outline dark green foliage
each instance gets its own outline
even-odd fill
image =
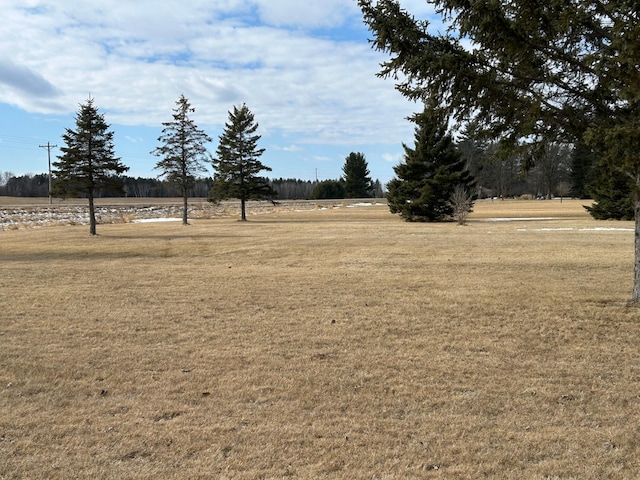
[[[269,179],[257,175],[262,171],[271,171],[271,169],[260,162],[259,158],[264,152],[264,148],[258,148],[257,144],[261,136],[255,134],[259,126],[250,110],[244,104],[240,107],[233,106],[233,111],[229,111],[229,119],[220,137],[220,141],[215,156],[212,160],[212,164],[215,171],[213,187],[210,193],[210,201],[216,201],[231,198],[241,199],[241,220],[246,221],[246,201],[269,198],[275,195],[275,191],[271,187]]]
[[[367,198],[372,196],[373,189],[373,185],[368,168],[368,165],[364,154],[351,152],[346,158],[343,167],[344,190],[345,198]]]
[[[590,198],[592,189],[589,186],[593,181],[595,167],[598,163],[597,154],[584,141],[579,141],[574,147],[571,153],[571,178],[572,188],[571,192],[574,197],[583,199]]]
[[[0,184],[0,195],[23,197],[44,197],[48,196],[49,184],[48,179],[48,174],[39,174],[33,175],[28,174],[16,177],[14,176],[9,176],[4,185]]]
[[[340,180],[327,180],[316,183],[311,198],[314,199],[341,199],[345,198],[345,188],[344,181]]]
[[[467,189],[473,187],[473,180],[465,168],[465,164],[448,131],[448,117],[441,109],[428,107],[422,113],[414,115],[411,120],[416,123],[414,148],[403,145],[405,152],[405,161],[393,168],[397,176],[387,184],[387,199],[391,213],[399,214],[408,221],[427,221],[432,222],[450,220],[454,210],[450,200],[457,185],[461,185]]]
[[[315,183],[309,180],[303,180],[291,178],[287,179],[281,178],[278,179],[272,179],[270,182],[271,187],[277,192],[273,197],[273,199],[281,200],[298,199],[311,199]]]
[[[52,175],[55,179],[52,194],[66,197],[80,195],[89,199],[90,235],[96,235],[96,224],[94,204],[94,195],[100,190],[122,192],[122,181],[119,176],[130,168],[121,163],[120,159],[115,157],[113,141],[113,132],[109,131],[109,125],[105,122],[104,115],[99,113],[91,98],[85,104],[80,104],[80,109],[76,116],[76,130],[66,129],[66,133],[62,135],[65,145],[61,147],[62,155],[58,156],[58,161],[53,163]]]
[[[634,216],[634,203],[630,185],[627,176],[618,170],[613,170],[605,164],[597,168],[593,176],[594,180],[588,191],[595,202],[592,206],[585,206],[585,208],[595,219],[604,220],[610,219],[617,220],[633,220]]]
[[[205,132],[197,127],[193,120],[188,115],[196,110],[182,94],[176,103],[177,107],[173,111],[173,121],[163,123],[164,128],[158,140],[162,145],[153,150],[152,154],[161,158],[154,168],[161,170],[160,177],[164,177],[169,182],[177,186],[183,199],[183,225],[188,224],[188,201],[189,191],[196,185],[196,175],[201,172],[207,172],[202,162],[205,160],[207,151],[205,145],[212,140]]]

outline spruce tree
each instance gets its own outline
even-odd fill
[[[62,135],[65,146],[61,147],[62,155],[58,156],[58,161],[53,163],[52,175],[55,179],[53,194],[66,197],[76,195],[87,196],[89,206],[90,234],[96,236],[96,223],[94,199],[97,192],[103,190],[123,193],[122,181],[119,176],[130,168],[121,163],[120,159],[115,157],[113,139],[114,132],[109,131],[109,126],[94,104],[93,99],[89,98],[80,108],[76,116],[76,130],[66,129],[66,133]]]
[[[364,154],[351,152],[346,158],[343,166],[345,198],[367,198],[372,196],[373,186],[367,162]]]
[[[234,106],[229,113],[229,118],[222,133],[219,138],[219,144],[215,156],[212,160],[212,164],[215,171],[213,187],[210,193],[209,200],[216,201],[231,198],[241,199],[241,220],[246,222],[246,201],[251,200],[256,200],[268,198],[276,194],[271,186],[269,179],[257,175],[262,171],[272,171],[269,167],[265,166],[259,159],[264,152],[265,148],[258,148],[258,142],[262,136],[256,134],[259,124],[254,120],[254,116],[244,103],[241,107]]]
[[[617,170],[610,168],[607,164],[596,167],[593,176],[593,182],[586,188],[594,201],[593,205],[584,207],[592,217],[599,220],[634,220],[634,202],[627,176],[623,173]]]
[[[177,186],[183,198],[183,225],[188,225],[188,199],[190,191],[196,183],[196,174],[207,171],[203,164],[207,152],[205,144],[212,140],[203,130],[199,129],[189,115],[195,111],[186,97],[182,94],[176,103],[177,107],[173,111],[173,121],[163,123],[164,128],[157,140],[163,144],[150,153],[161,158],[154,167],[162,171],[159,177],[164,177],[169,182]]]
[[[465,168],[465,164],[448,131],[448,117],[440,108],[427,107],[424,111],[410,118],[416,124],[414,149],[403,144],[405,152],[404,162],[394,167],[397,178],[392,179],[387,185],[387,200],[391,212],[399,214],[408,221],[425,221],[432,222],[449,220],[454,212],[451,199],[457,185],[462,185],[466,190],[472,186],[473,180]]]

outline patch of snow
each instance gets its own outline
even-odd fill
[[[355,203],[347,205],[347,208],[364,207],[368,207],[377,205],[377,204],[369,202],[358,202],[360,203]]]
[[[533,231],[572,231],[575,229],[568,227],[570,228],[545,228],[533,229]]]
[[[551,217],[499,217],[495,218],[489,218],[482,220],[477,221],[496,222],[504,222],[525,221],[540,221],[553,220],[557,220],[557,218]]]
[[[132,223],[150,223],[163,222],[180,221],[183,219],[179,218],[172,218],[162,217],[160,218],[155,218],[137,219],[132,221]]]
[[[582,232],[591,231],[613,231],[632,232],[635,230],[631,228],[598,227],[591,228],[581,228],[577,230]],[[517,229],[518,232],[537,231],[535,232],[558,231],[573,231],[577,229],[571,227],[567,227],[553,228],[550,227],[546,228],[541,228],[531,229],[521,228]]]
[[[592,228],[583,228],[579,230],[582,231],[619,231],[632,232],[635,230],[632,228],[624,228],[604,227],[596,227]]]

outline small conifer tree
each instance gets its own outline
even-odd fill
[[[372,196],[373,189],[373,185],[365,156],[361,153],[351,152],[346,158],[343,166],[345,198],[367,198]]]
[[[209,196],[209,201],[216,201],[231,198],[241,199],[241,220],[246,222],[246,201],[268,198],[274,196],[275,192],[271,186],[269,179],[257,175],[262,171],[272,171],[269,167],[265,166],[259,159],[266,149],[257,146],[260,136],[256,134],[259,124],[254,120],[254,116],[244,103],[241,107],[234,106],[229,113],[229,119],[220,137],[220,141],[215,156],[212,160],[212,164],[215,171],[213,187]]]
[[[408,221],[427,221],[432,222],[449,220],[454,212],[450,201],[456,185],[461,185],[468,189],[474,183],[448,131],[448,117],[438,108],[427,106],[423,112],[415,115],[410,119],[416,123],[414,149],[403,144],[405,152],[404,162],[394,167],[396,177],[387,184],[387,196],[390,212],[399,214]]]
[[[89,207],[90,235],[96,235],[96,221],[94,199],[97,192],[102,191],[123,192],[122,180],[119,176],[130,168],[121,163],[120,159],[115,157],[113,139],[113,132],[109,130],[109,126],[94,104],[93,99],[89,98],[80,108],[76,116],[76,130],[66,129],[66,133],[62,135],[65,145],[61,147],[62,155],[58,156],[58,161],[53,163],[52,176],[56,179],[53,188],[53,194],[65,197],[76,195],[87,196]]]
[[[162,171],[159,177],[164,177],[171,183],[178,187],[183,197],[183,225],[188,225],[188,199],[190,191],[196,183],[197,173],[206,171],[203,163],[207,152],[205,144],[212,140],[203,130],[199,129],[189,115],[195,111],[183,94],[176,103],[177,107],[173,111],[173,121],[163,123],[164,128],[158,141],[162,144],[150,153],[161,158],[154,167]]]

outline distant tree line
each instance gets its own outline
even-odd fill
[[[340,179],[319,181],[304,180],[292,178],[268,179],[269,184],[275,192],[270,198],[274,200],[301,200],[324,199],[338,199],[345,198],[344,180]],[[98,189],[95,198],[125,197],[146,198],[175,198],[183,196],[180,187],[171,182],[156,178],[121,176],[124,193]],[[48,197],[48,174],[41,174],[16,176],[10,172],[0,172],[0,195],[4,196],[25,197]],[[213,179],[209,177],[196,178],[194,183],[188,191],[189,197],[202,198],[207,198],[213,186]],[[373,181],[374,191],[368,197],[382,198],[384,194],[383,187],[380,180]]]
[[[538,154],[541,160],[529,168],[530,160],[527,155],[509,155],[501,151],[499,145],[474,138],[472,131],[467,131],[455,142],[468,169],[477,182],[477,198],[509,198],[527,196],[534,198],[570,197],[579,198],[593,198],[599,192],[629,198],[620,186],[610,189],[609,184],[616,181],[615,175],[596,167],[596,163],[590,151],[583,146],[572,146],[552,144]],[[345,178],[316,181],[287,178],[270,179],[269,184],[275,192],[270,198],[275,200],[302,199],[379,198],[385,196],[387,186],[375,179],[366,194],[349,196],[346,189]],[[98,198],[117,196],[136,197],[182,197],[180,187],[169,181],[156,178],[121,176],[124,193],[116,193],[104,190],[95,193]],[[41,174],[16,176],[10,172],[0,172],[0,195],[24,197],[46,197],[48,193],[48,174]],[[214,185],[211,177],[197,177],[188,190],[190,197],[206,198]],[[624,184],[623,180],[616,183]]]
[[[44,197],[48,196],[49,184],[49,178],[48,174],[24,175],[16,176],[10,172],[0,172],[0,195],[19,197]]]

